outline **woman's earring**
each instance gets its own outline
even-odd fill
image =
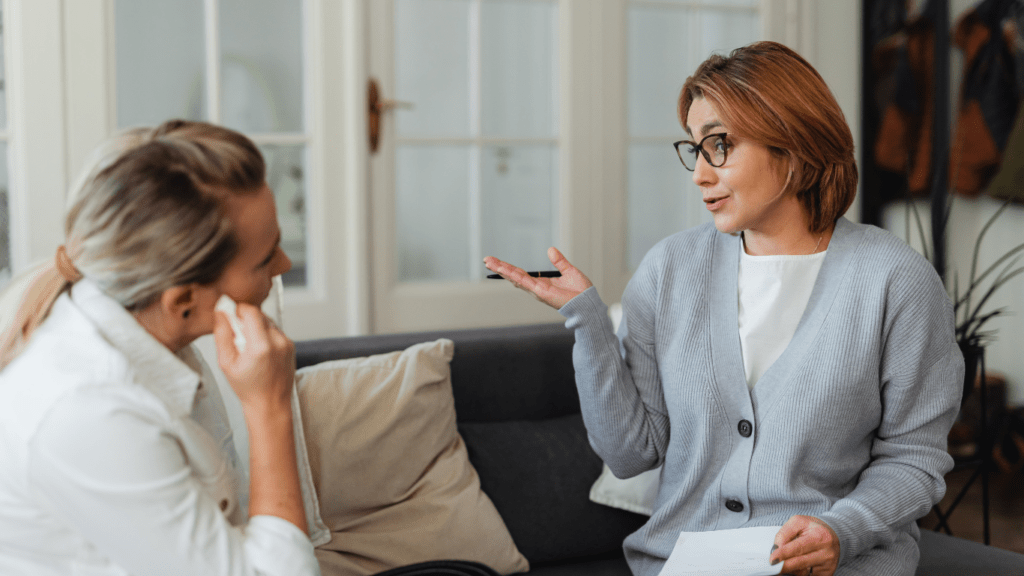
[[[188,318],[190,315],[191,311],[190,309],[186,309],[183,313],[183,318]]]

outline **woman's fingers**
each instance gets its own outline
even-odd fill
[[[214,317],[214,328],[213,335],[218,358],[222,366],[226,363],[233,364],[238,356],[238,352],[234,345],[234,334],[230,322],[227,317],[226,313],[220,310],[215,310]]]
[[[493,257],[484,258],[484,262],[487,267],[513,283],[517,287],[532,293],[539,300],[557,309],[561,308],[566,303],[592,285],[589,280],[564,257],[555,247],[548,249],[548,256],[552,263],[563,275],[559,278],[537,278],[530,276],[526,271]]]
[[[294,343],[256,306],[239,302],[236,308],[241,330],[246,340],[244,350],[240,350],[235,347],[233,330],[226,314],[221,311],[216,312],[214,332],[220,366],[243,406],[290,401],[291,387],[294,380],[295,362]]]
[[[831,576],[837,567],[840,553],[838,536],[828,525],[814,517],[798,515],[789,519],[780,529],[774,543],[779,548],[772,553],[770,560],[773,564],[783,560],[782,573],[805,574],[813,567],[815,576]]]
[[[548,248],[547,255],[550,261],[563,275],[569,271],[575,269],[572,265],[558,249],[552,246]]]
[[[491,256],[484,258],[484,262],[487,268],[497,273],[507,280],[513,283],[516,287],[531,291],[537,284],[538,279],[531,276],[524,270]]]
[[[238,303],[236,309],[242,330],[242,334],[246,342],[259,346],[266,344],[268,340],[268,324],[269,320],[258,307],[245,303]]]

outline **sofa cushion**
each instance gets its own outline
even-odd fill
[[[631,478],[623,479],[617,478],[607,465],[604,465],[600,475],[592,487],[589,495],[591,500],[596,503],[649,516],[653,514],[660,482],[661,467],[654,468]]]
[[[311,468],[320,499],[322,518],[331,531],[331,540],[316,551],[325,574],[366,575],[407,564],[442,559],[467,560],[485,563],[504,575],[527,570],[529,565],[517,549],[494,505],[481,490],[477,475],[469,463],[466,448],[457,432],[449,369],[454,344],[448,339],[414,345],[404,351],[368,357],[328,362],[299,370],[297,380]]]
[[[460,423],[459,430],[468,447],[470,460],[480,476],[481,485],[499,511],[519,549],[534,565],[568,559],[590,557],[611,552],[621,553],[622,540],[646,521],[644,516],[595,504],[588,497],[592,483],[601,471],[602,463],[589,444],[581,414],[531,421]]]

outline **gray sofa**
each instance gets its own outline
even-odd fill
[[[507,328],[419,333],[301,341],[295,344],[299,368],[330,360],[357,357],[400,350],[419,342],[449,337],[456,345],[451,367],[458,426],[485,491],[498,509],[520,551],[531,561],[531,576],[630,576],[621,547],[624,537],[641,526],[646,517],[593,503],[589,499],[590,487],[601,471],[602,463],[589,446],[581,417],[571,357],[573,335],[559,323]],[[1024,555],[928,531],[922,533],[919,576],[1024,576]]]

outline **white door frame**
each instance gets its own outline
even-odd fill
[[[12,270],[16,274],[35,262],[54,258],[56,248],[64,240],[63,219],[65,191],[67,186],[67,160],[65,150],[65,124],[62,46],[62,13],[60,0],[35,0],[31,1],[3,0],[5,33],[8,49],[5,53],[6,83],[9,111],[9,227]]]

